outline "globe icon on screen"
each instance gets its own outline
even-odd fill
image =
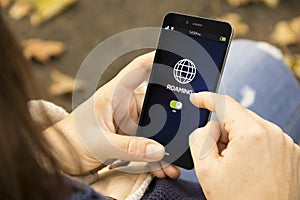
[[[173,70],[173,74],[176,81],[182,84],[186,84],[191,82],[195,77],[196,73],[196,67],[194,63],[191,60],[187,59],[180,59],[175,65]]]

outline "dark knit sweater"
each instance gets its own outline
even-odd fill
[[[70,200],[106,200],[106,198],[96,192],[90,187],[89,186],[66,177],[65,179],[67,183],[68,184],[70,185],[72,190],[71,193]]]
[[[206,199],[201,188],[198,184],[181,180],[175,180],[167,178],[168,179],[157,179],[155,177],[147,189],[142,199],[143,200],[186,200],[184,199],[193,200],[204,200]]]
[[[191,200],[199,200],[206,199],[204,195],[200,186],[194,183],[181,180],[173,180],[168,178],[166,179],[158,179],[154,178],[141,200],[186,200],[184,199]],[[106,198],[101,195],[97,193],[90,187],[86,185],[73,181],[69,182],[72,185],[73,191],[72,195],[70,199],[73,200],[105,200]]]

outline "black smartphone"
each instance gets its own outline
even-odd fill
[[[202,91],[216,91],[222,72],[232,35],[233,31],[229,23],[214,20],[174,13],[168,13],[164,18],[152,69],[138,126],[137,132],[137,136],[151,138],[165,146],[166,150],[164,161],[168,162],[187,169],[191,169],[194,167],[189,147],[189,136],[193,131],[199,127],[205,126],[209,118],[210,112],[205,109],[200,109],[191,104],[189,98],[190,94]]]

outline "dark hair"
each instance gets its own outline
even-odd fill
[[[56,163],[48,148],[49,146],[46,141],[42,136],[41,131],[31,118],[27,104],[28,100],[36,97],[35,93],[36,89],[32,81],[33,79],[29,66],[24,57],[15,39],[10,32],[2,19],[0,9],[0,89],[1,93],[0,98],[0,199],[66,199],[69,189],[64,183],[63,179],[58,172]],[[47,163],[47,169],[45,169],[44,163]]]

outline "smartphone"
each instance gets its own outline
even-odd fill
[[[199,127],[205,126],[211,113],[205,109],[200,109],[191,104],[189,98],[190,94],[202,91],[216,91],[223,70],[224,64],[232,36],[232,28],[229,23],[214,20],[174,13],[168,13],[164,18],[156,51],[153,65],[140,117],[136,135],[153,139],[165,146],[166,152],[163,160],[186,169],[191,169],[194,167],[189,147],[189,136],[193,131]]]

